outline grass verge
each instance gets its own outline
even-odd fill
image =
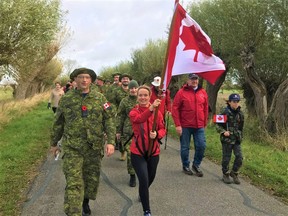
[[[45,102],[42,102],[31,111],[21,116],[14,119],[4,126],[1,131],[0,150],[0,212],[4,215],[19,215],[20,204],[25,198],[27,188],[37,173],[40,163],[46,158],[49,141],[50,128],[53,118],[53,114],[51,110],[47,110]]]

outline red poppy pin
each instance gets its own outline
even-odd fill
[[[88,115],[88,111],[86,106],[84,105],[82,105],[81,109],[82,117],[87,117]]]

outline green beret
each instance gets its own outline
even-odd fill
[[[130,89],[134,88],[132,87],[138,88],[139,86],[138,82],[135,80],[131,80],[129,84],[128,83],[128,88]]]
[[[126,73],[125,73],[121,75],[119,79],[121,82],[121,80],[123,77],[127,77],[131,80],[132,80],[132,76]]]
[[[77,68],[79,69],[75,69],[70,75],[70,79],[73,80],[80,74],[89,74],[91,77],[93,83],[96,80],[97,76],[95,72],[91,69],[85,68]]]

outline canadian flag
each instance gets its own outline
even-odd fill
[[[170,82],[172,76],[177,75],[192,73],[198,74],[201,77],[205,79],[213,85],[222,74],[225,70],[225,66],[222,60],[218,57],[214,55],[211,46],[211,41],[208,35],[204,32],[200,26],[195,20],[190,17],[180,4],[176,0],[176,6],[171,24],[169,37],[166,58],[166,67],[163,86],[163,90],[167,88]]]
[[[105,102],[107,103],[103,104],[104,110],[109,109],[111,106],[109,102]]]
[[[227,119],[227,115],[214,115],[213,118],[213,122],[216,123],[226,123]]]

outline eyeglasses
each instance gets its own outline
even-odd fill
[[[86,79],[88,80],[92,78],[90,76],[86,76],[80,75],[76,77],[79,79],[83,79],[81,80]]]

